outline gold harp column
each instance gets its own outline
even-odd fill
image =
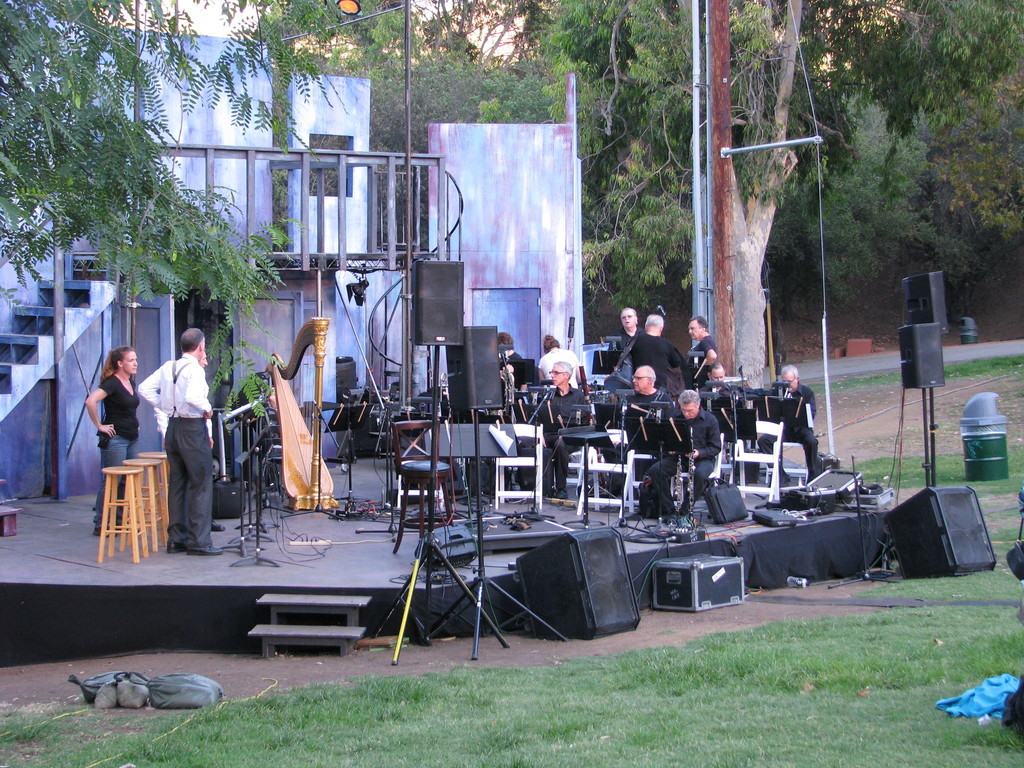
[[[313,440],[310,473],[310,492],[306,498],[295,498],[295,509],[336,508],[340,505],[332,495],[322,496],[321,491],[321,474],[323,467],[321,454],[322,434],[318,421],[322,406],[323,369],[325,365],[327,333],[330,321],[327,317],[315,317],[308,321],[312,324],[314,333],[313,346],[315,371],[314,376],[315,422],[311,431]]]

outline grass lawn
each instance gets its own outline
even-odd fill
[[[346,684],[313,686],[195,712],[135,713],[129,710],[78,710],[58,720],[21,715],[4,718],[0,740],[0,764],[34,766],[260,766],[442,766],[446,768],[534,766],[747,766],[875,768],[894,765],[925,768],[1012,767],[1024,765],[1024,740],[997,723],[983,726],[970,719],[954,719],[934,708],[937,699],[958,695],[996,674],[1024,672],[1024,632],[1010,608],[985,606],[894,609],[857,617],[776,623],[759,629],[711,635],[686,645],[573,661],[558,667],[516,669],[462,668],[422,677],[368,677]],[[981,576],[926,581],[964,584]]]

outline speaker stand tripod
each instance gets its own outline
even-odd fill
[[[860,490],[862,475],[856,471],[855,460],[851,455],[851,468],[853,472],[855,505],[861,544],[862,566],[861,571],[852,577],[833,585],[829,585],[829,589],[863,581],[892,582],[894,574],[888,571],[872,571],[869,566],[867,550],[868,534],[865,523],[860,494]]]

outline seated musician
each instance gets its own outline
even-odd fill
[[[719,360],[710,365],[708,380],[700,387],[701,394],[706,397],[711,396],[728,398],[732,397],[741,398],[743,394],[742,388],[738,386],[735,388],[726,382],[726,375],[724,366]]]
[[[645,408],[652,407],[667,409],[674,405],[666,390],[655,388],[656,374],[652,367],[644,365],[637,368],[632,378],[633,392],[627,399],[627,404]]]
[[[717,457],[722,448],[720,427],[714,415],[701,407],[699,394],[692,390],[686,390],[680,395],[677,416],[681,415],[690,432],[693,453],[682,458],[687,461],[692,456],[694,463],[694,494],[697,499],[702,497],[709,478],[715,467]],[[676,513],[675,500],[671,497],[672,481],[678,470],[677,455],[671,454],[649,468],[647,473],[650,483],[644,490],[648,501],[641,500],[641,514],[646,517],[674,517]],[[681,510],[688,510],[690,505],[684,488]]]
[[[798,424],[785,423],[782,437],[783,441],[797,443],[803,447],[808,475],[808,479],[813,479],[821,473],[818,458],[818,441],[814,433],[813,427],[808,425],[808,421],[802,410]],[[781,371],[779,380],[787,386],[781,394],[784,399],[801,398],[804,408],[809,409],[811,425],[816,411],[815,396],[813,391],[805,385],[800,384],[799,372],[796,366],[786,364]],[[758,450],[765,453],[771,453],[774,438],[765,435],[758,440]],[[780,482],[784,485],[789,485],[789,478],[783,469]]]
[[[539,423],[543,424],[545,437],[545,465],[552,467],[552,472],[545,472],[545,494],[558,499],[567,499],[566,484],[569,460],[571,451],[558,434],[559,429],[589,423],[589,415],[583,416],[578,406],[586,405],[584,392],[571,386],[572,366],[563,360],[553,363],[550,374],[555,384],[539,405],[537,418]],[[553,488],[550,479],[553,472]],[[551,459],[546,458],[549,450]]]

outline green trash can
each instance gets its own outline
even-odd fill
[[[996,404],[999,394],[986,392],[973,396],[965,406],[960,425],[965,466],[965,477],[968,482],[1008,479],[1009,473],[1006,431],[1007,417],[998,413]]]
[[[973,318],[967,317],[963,317],[960,322],[959,329],[961,344],[973,344],[978,343],[978,328]]]

